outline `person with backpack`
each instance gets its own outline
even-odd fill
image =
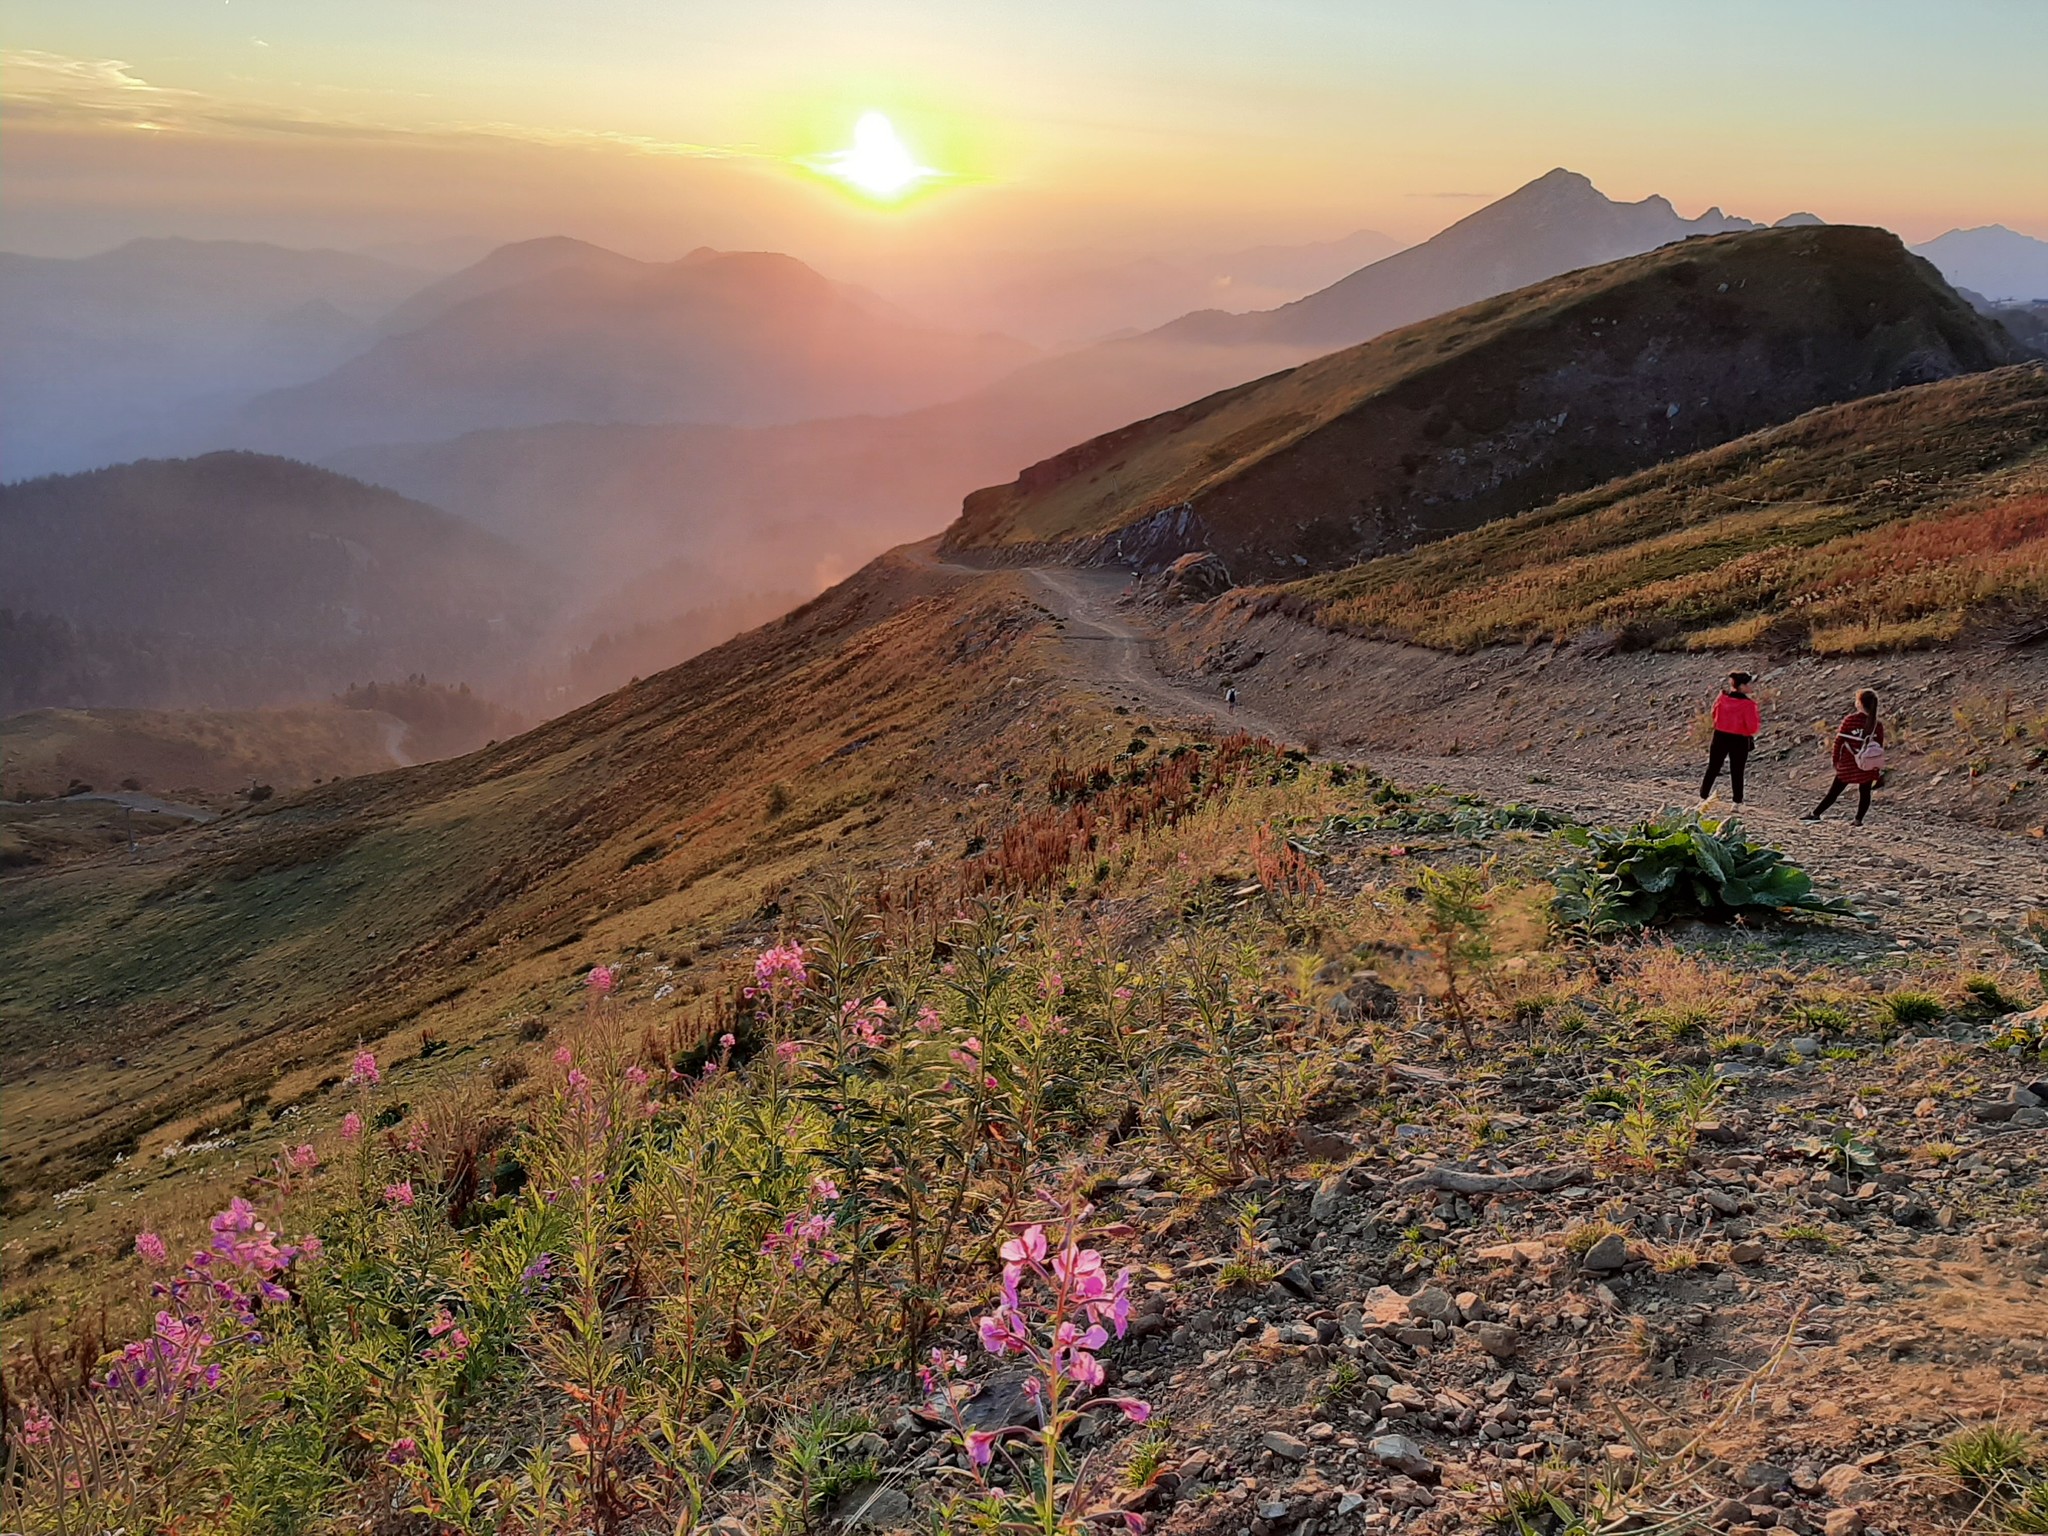
[[[1703,802],[1711,796],[1713,786],[1725,765],[1728,771],[1734,804],[1743,804],[1746,762],[1760,728],[1760,710],[1756,700],[1745,691],[1752,680],[1750,672],[1731,672],[1713,707],[1709,760],[1699,793]]]
[[[1816,808],[1801,819],[1815,822],[1831,807],[1847,786],[1854,785],[1859,793],[1854,825],[1862,825],[1870,806],[1873,787],[1881,781],[1886,758],[1885,730],[1878,713],[1879,702],[1875,691],[1866,688],[1856,695],[1856,710],[1844,718],[1839,727],[1832,748],[1833,783]]]

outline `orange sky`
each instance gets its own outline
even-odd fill
[[[826,265],[1055,248],[1178,249],[1326,238],[1363,226],[1417,239],[1557,164],[1583,171],[1616,198],[1663,192],[1689,215],[1712,203],[1763,221],[1806,208],[1834,221],[1882,222],[1917,241],[1954,226],[1999,222],[2048,239],[2048,123],[2037,72],[2048,51],[2048,7],[2026,1],[1642,4],[1161,2],[750,5],[718,8],[666,0],[350,0],[13,0],[1,68],[0,246],[72,254],[153,232],[340,245],[570,233],[652,257],[704,244],[784,248]],[[810,168],[869,109],[888,113],[921,163],[949,173],[897,207],[867,204]]]

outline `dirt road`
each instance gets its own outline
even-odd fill
[[[1779,784],[1755,784],[1741,816],[1755,831],[1871,910],[1885,915],[1884,932],[1907,946],[2012,927],[2033,907],[2048,904],[2048,849],[2025,833],[2003,834],[1885,804],[1882,795],[1866,827],[1854,827],[1842,806],[1819,824],[1798,819],[1810,802]],[[1214,678],[1170,674],[1161,664],[1158,639],[1143,617],[1117,605],[1129,578],[1115,571],[1057,567],[1021,571],[1033,593],[1056,618],[1073,674],[1129,708],[1301,742],[1330,734],[1310,698],[1283,697],[1229,710]],[[1477,752],[1430,756],[1367,748],[1355,754],[1379,770],[1411,785],[1435,784],[1495,800],[1539,804],[1589,823],[1624,822],[1653,814],[1665,806],[1697,804],[1699,763],[1679,762],[1649,772],[1596,763],[1580,769],[1499,753]]]

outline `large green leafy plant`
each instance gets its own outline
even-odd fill
[[[1818,895],[1808,874],[1776,849],[1750,841],[1736,819],[1714,820],[1669,809],[1656,818],[1625,828],[1565,829],[1558,835],[1586,853],[1556,874],[1558,915],[1570,929],[1596,936],[1602,932],[1686,918],[1721,920],[1776,913],[1856,915],[1846,900]]]

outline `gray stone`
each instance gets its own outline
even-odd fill
[[[834,1504],[833,1517],[851,1530],[894,1531],[908,1529],[912,1522],[912,1507],[908,1495],[899,1488],[873,1483],[863,1483],[850,1490]]]
[[[1785,1050],[1790,1054],[1796,1055],[1804,1060],[1813,1060],[1819,1056],[1823,1047],[1820,1039],[1810,1036],[1793,1037],[1785,1043]]]
[[[1386,1434],[1374,1437],[1368,1444],[1369,1454],[1382,1465],[1417,1478],[1434,1476],[1437,1468],[1414,1440],[1399,1434]]]
[[[1624,1237],[1618,1233],[1609,1233],[1594,1244],[1586,1253],[1581,1261],[1584,1268],[1593,1272],[1604,1273],[1614,1272],[1623,1268],[1628,1260],[1628,1249]]]
[[[1031,1372],[1011,1371],[991,1377],[979,1393],[961,1407],[961,1420],[969,1430],[983,1431],[1037,1426],[1040,1417],[1038,1397],[1027,1393],[1026,1384],[1031,1378]]]
[[[1350,1191],[1348,1177],[1342,1173],[1333,1173],[1322,1180],[1311,1200],[1309,1213],[1312,1221],[1319,1227],[1329,1226],[1339,1220]]]
[[[1341,1517],[1348,1516],[1363,1507],[1366,1502],[1365,1498],[1356,1492],[1346,1491],[1340,1496],[1337,1507],[1337,1514]]]
[[[1461,1320],[1456,1300],[1447,1292],[1439,1287],[1429,1285],[1408,1299],[1408,1310],[1413,1317],[1452,1324]]]
[[[1734,1480],[1746,1491],[1763,1490],[1769,1492],[1774,1492],[1790,1487],[1791,1473],[1780,1465],[1767,1462],[1755,1462],[1747,1465],[1737,1472]]]
[[[1495,1359],[1505,1361],[1513,1358],[1519,1352],[1520,1338],[1518,1330],[1511,1325],[1489,1322],[1473,1324],[1468,1331],[1484,1351]]]
[[[2027,1107],[2016,1109],[2006,1123],[2010,1129],[2037,1129],[2048,1128],[2048,1109]]]
[[[1292,1435],[1277,1431],[1270,1431],[1261,1436],[1261,1445],[1278,1457],[1295,1462],[1305,1461],[1310,1456],[1310,1448],[1306,1442]]]

